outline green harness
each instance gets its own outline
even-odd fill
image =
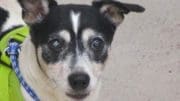
[[[14,72],[11,67],[11,63],[10,60],[5,51],[8,46],[9,40],[13,39],[14,40],[20,42],[21,44],[24,40],[29,34],[29,28],[27,26],[23,26],[23,27],[16,28],[16,29],[6,34],[0,41],[0,73],[0,101],[23,101],[23,98],[20,87],[20,84],[17,78],[15,73]]]

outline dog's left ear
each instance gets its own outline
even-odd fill
[[[57,5],[57,2],[54,0],[18,0],[18,1],[22,8],[23,12],[23,18],[25,22],[29,25],[33,25],[32,24],[41,22],[44,18],[49,12],[50,8]]]
[[[132,4],[122,3],[117,1],[109,0],[94,0],[93,2],[93,6],[99,10],[105,17],[109,19],[112,23],[113,24],[116,26],[117,26],[123,21],[124,17],[124,15],[129,13],[130,12],[143,12],[146,10],[141,6],[136,4]]]

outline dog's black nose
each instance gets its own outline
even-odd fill
[[[69,83],[72,88],[73,89],[77,91],[86,89],[88,87],[90,80],[90,78],[87,74],[83,73],[75,73],[73,74],[72,74],[68,77]]]

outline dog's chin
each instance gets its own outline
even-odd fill
[[[69,92],[71,93],[66,93],[66,95],[72,99],[77,100],[82,100],[87,98],[90,94],[90,92],[86,92],[78,93],[72,92],[74,93]]]

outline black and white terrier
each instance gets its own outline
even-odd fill
[[[108,52],[113,39],[113,37],[117,27],[121,24],[124,18],[124,15],[130,12],[143,12],[144,8],[138,5],[134,4],[122,3],[118,1],[108,0],[94,0],[91,5],[76,5],[72,4],[64,5],[59,5],[53,0],[17,0],[22,8],[22,12],[23,18],[25,22],[30,28],[30,34],[22,44],[21,51],[19,57],[20,70],[23,76],[29,85],[34,89],[38,96],[42,101],[95,101],[98,94],[98,90],[100,86],[101,82],[101,75],[104,68],[105,63],[108,57]],[[1,9],[1,13],[3,14],[3,19],[0,19],[0,28],[3,29],[3,25],[8,21],[8,12]],[[26,101],[30,101],[31,98],[22,87],[23,94]]]

